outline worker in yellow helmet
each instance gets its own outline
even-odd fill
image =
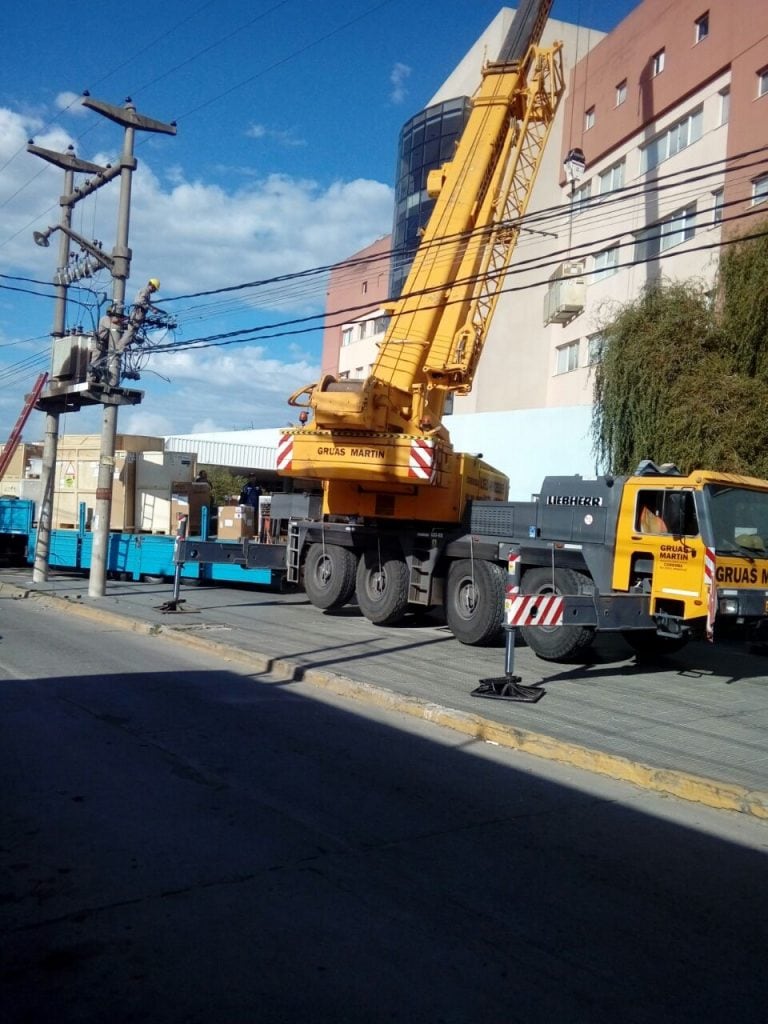
[[[136,322],[141,323],[147,310],[155,308],[150,304],[150,299],[154,292],[158,291],[160,287],[160,281],[156,278],[150,278],[146,285],[137,294],[134,304],[132,319],[136,318]]]

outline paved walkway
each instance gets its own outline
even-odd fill
[[[688,799],[768,818],[768,657],[735,644],[692,644],[657,667],[639,666],[621,638],[604,636],[593,647],[590,665],[556,665],[539,660],[525,647],[516,648],[515,670],[528,685],[541,685],[547,695],[534,705],[479,699],[471,694],[482,678],[504,676],[504,648],[465,648],[437,620],[414,620],[394,629],[373,627],[351,606],[331,615],[313,608],[304,596],[236,586],[183,587],[178,612],[163,610],[173,595],[171,583],[108,581],[104,597],[89,598],[87,577],[57,572],[45,584],[33,584],[31,570],[0,569],[0,598],[50,600],[61,610],[93,617],[102,624],[160,634],[219,652],[224,659],[245,660],[259,671],[271,671],[284,678],[299,678],[353,698],[427,718],[475,736]]]

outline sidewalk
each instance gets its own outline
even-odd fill
[[[105,597],[89,598],[87,577],[55,572],[45,584],[33,584],[31,569],[0,569],[0,598],[43,600],[66,612],[89,616],[103,625],[167,636],[289,680],[297,678],[346,696],[428,719],[470,735],[701,803],[768,818],[768,657],[736,645],[692,644],[660,666],[639,666],[620,637],[603,636],[595,643],[590,665],[558,665],[540,661],[525,646],[515,649],[515,670],[527,685],[541,684],[547,695],[534,705],[479,699],[472,694],[480,679],[504,675],[504,649],[462,647],[439,622],[427,619],[391,628],[372,627],[352,606],[330,615],[312,607],[304,595],[233,586],[182,587],[179,611],[162,610],[173,597],[172,583],[108,581]]]

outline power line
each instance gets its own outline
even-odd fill
[[[394,0],[381,0],[378,3],[326,33],[264,68],[260,71],[235,84],[176,117],[177,122],[205,109],[214,103],[271,71],[293,60],[391,3]],[[279,0],[279,2],[216,42],[208,46],[170,70],[140,86],[133,92],[140,92],[176,71],[184,67],[218,45],[285,4],[288,0]],[[13,193],[0,203],[0,209],[23,191],[44,172],[46,168],[42,168]],[[0,248],[14,239],[46,213],[56,207],[49,207],[44,212],[9,237],[0,242]],[[80,140],[99,123],[95,120],[76,137],[76,141]],[[118,67],[124,66],[137,56],[146,51],[152,44],[148,44]],[[195,13],[177,24],[183,24],[211,4],[206,2]],[[117,67],[97,80],[96,85],[110,77]],[[21,147],[2,167],[6,166],[26,148]],[[57,121],[58,117],[52,119],[44,129]],[[170,34],[170,30],[158,38],[158,40]],[[64,109],[69,109],[74,104],[74,100]],[[138,145],[146,144],[148,139],[144,139]]]
[[[189,110],[177,116],[177,121],[197,113],[271,71],[295,59],[321,43],[325,42],[360,21],[391,3],[393,0],[382,0],[371,7],[328,32],[264,68],[260,71],[244,79]]]
[[[642,183],[635,183],[594,197],[578,216],[581,223],[587,227],[592,221],[590,215],[598,211],[602,224],[611,223],[611,215],[617,222],[626,223],[627,215],[625,205],[628,200],[646,199],[648,195],[679,188],[681,183],[676,180],[684,176],[684,184],[689,190],[680,196],[680,201],[699,193],[692,188],[694,184],[721,173],[720,165],[765,152],[765,147],[662,176],[649,188]],[[278,285],[291,285],[317,277],[324,277],[328,272],[342,271],[341,282],[345,273],[355,271],[364,266],[386,261],[394,257],[409,254],[408,246],[397,249],[392,248],[373,255],[350,259],[297,272],[174,296],[162,300],[163,304],[204,297],[262,289],[262,298],[266,289]],[[532,224],[549,224],[574,215],[569,207],[559,205],[534,212],[504,225],[524,229]],[[443,236],[429,244],[439,248],[444,243],[462,239],[482,244],[485,238],[500,227],[496,224],[457,235]],[[604,235],[575,246],[579,249],[599,250],[615,238],[611,235]],[[222,303],[188,307],[200,314],[205,310],[211,315],[222,315],[226,310]],[[274,304],[282,298],[295,301],[299,296],[293,287],[269,295]],[[761,160],[725,171],[731,175],[754,166],[763,166]],[[608,208],[612,208],[610,216],[605,213]],[[696,174],[709,168],[709,173]],[[522,264],[518,258],[514,266]],[[178,315],[183,316],[185,311],[181,310]],[[518,242],[518,253],[522,243]]]
[[[208,7],[212,6],[215,0],[206,0],[195,11],[171,25],[166,31],[155,37],[120,63],[110,67],[101,77],[97,79],[88,87],[87,91],[91,91],[117,73],[144,53],[153,48],[183,25],[192,20]],[[39,130],[38,135],[47,131],[54,125],[60,121],[61,115],[65,113],[80,101],[80,96],[76,96],[54,117],[50,118]],[[0,167],[0,174],[18,156],[26,150],[26,146],[20,146]],[[0,204],[0,207],[13,198],[39,175],[35,175],[19,190]],[[78,138],[90,131],[93,126],[89,126]]]
[[[273,12],[286,5],[289,0],[281,0],[249,20],[239,25],[223,36],[209,44],[189,57],[139,86],[134,92],[138,93],[163,80],[240,33]]]
[[[329,314],[321,313],[256,327],[229,332],[155,347],[154,352],[170,352],[191,349],[216,347],[304,334],[319,329],[319,324],[302,328],[298,326],[328,316],[337,317],[343,314],[351,314],[371,309],[369,304],[334,310]],[[676,247],[647,257],[638,258],[618,264],[611,270],[627,269],[636,266],[657,262],[682,255],[722,248],[734,244],[768,236],[768,230],[729,239],[683,248]],[[546,285],[550,280],[546,278],[537,281],[500,288],[499,294],[514,293]],[[436,293],[444,293],[444,285],[414,293],[409,293],[409,298]],[[423,309],[436,308],[466,301],[462,298],[442,300],[431,307],[422,307]],[[559,255],[556,260],[523,269],[527,270],[540,270],[561,263]],[[269,334],[264,332],[288,326],[296,326],[298,330]],[[523,272],[516,267],[506,272],[505,278]],[[755,214],[751,212],[723,220],[739,220]],[[348,317],[325,326],[336,327],[348,322]],[[453,284],[471,285],[479,278]],[[584,276],[591,276],[600,270],[587,271]],[[662,235],[650,236],[650,241]],[[623,245],[635,245],[634,240]]]
[[[262,289],[262,299],[266,291],[273,304],[290,300],[295,301],[302,296],[313,296],[320,284],[299,294],[296,288],[268,291],[275,286],[292,285],[325,275],[333,271],[350,272],[366,265],[372,265],[408,252],[408,248],[390,249],[379,253],[295,272],[172,297],[162,300],[162,304],[196,298]],[[614,217],[626,223],[627,214],[623,207],[627,200],[645,199],[647,195],[679,187],[678,178],[685,176],[684,184],[689,187],[689,194],[696,194],[691,186],[721,172],[720,165],[737,161],[765,151],[761,148],[658,177],[650,189],[643,183],[636,182],[602,195],[594,196],[589,203],[585,202],[578,219],[588,223],[590,214],[599,209],[602,224],[606,222],[606,207],[617,208]],[[569,208],[559,205],[534,212],[509,224],[523,229],[531,223],[544,224],[572,215]],[[458,235],[452,235],[437,239],[430,244],[438,247],[447,242],[462,238],[480,243],[500,225],[492,225]],[[610,234],[572,246],[576,249],[599,250],[614,239]],[[198,319],[206,309],[208,317],[227,313],[227,305],[219,303],[189,308],[198,311]],[[757,165],[763,166],[761,160],[731,168],[730,175]],[[8,280],[27,281],[44,285],[41,281],[9,275],[0,275]],[[516,269],[527,263],[518,259],[515,264]]]
[[[325,311],[310,315],[256,327],[152,347],[152,351],[169,352],[183,349],[264,340],[274,337],[285,337],[317,331],[328,316],[353,315],[370,310],[370,302],[362,305],[329,313]],[[676,180],[685,174],[683,185],[687,186],[723,172],[719,167],[764,152],[763,148],[658,177],[650,190],[642,183],[635,183],[594,198],[584,215],[586,221],[591,213],[598,211],[602,222],[606,221],[605,208],[611,206],[618,211],[615,215],[626,221],[625,204],[639,198],[644,199],[648,193],[679,188],[681,183]],[[284,292],[270,296],[275,302],[289,294],[283,286],[297,283],[301,285],[332,270],[352,270],[390,258],[398,250],[390,249],[389,251],[298,272],[197,293],[173,297],[164,302],[180,301],[184,299],[237,292],[247,289],[282,287]],[[517,260],[506,276],[557,266],[566,250],[560,250],[527,260]],[[570,209],[561,205],[530,214],[516,222],[516,226],[524,226],[532,221],[542,223],[569,215]],[[616,241],[612,235],[573,245],[568,252],[582,250],[597,251],[608,241]],[[465,237],[479,245],[494,227],[466,233]],[[0,284],[0,288],[18,291],[39,297],[50,299],[50,295]],[[34,279],[3,275],[3,279],[45,284]],[[741,165],[725,172],[732,174],[748,170],[754,163]],[[753,215],[756,211],[750,210],[736,217],[723,218],[724,222]],[[724,244],[716,242],[715,246],[687,247],[685,253]],[[645,262],[640,259],[619,265],[623,268]],[[636,243],[629,241],[615,246],[620,249]],[[473,281],[453,282],[470,288]],[[742,205],[743,201],[739,200],[722,206]],[[90,311],[90,305],[79,303],[85,311]],[[296,327],[295,331],[283,331],[283,327]],[[291,294],[294,301],[298,298],[295,288]],[[432,243],[438,246],[445,240],[439,239]],[[693,175],[694,171],[708,171],[708,173]],[[520,289],[505,287],[502,292]],[[652,258],[668,258],[669,253]],[[647,241],[661,236],[648,235]],[[339,326],[339,322],[331,325],[326,322],[325,326]],[[280,331],[276,334],[268,334],[267,331]],[[313,324],[309,328],[300,325]]]

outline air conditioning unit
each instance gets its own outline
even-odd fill
[[[583,311],[586,299],[586,284],[584,276],[584,261],[570,261],[561,264],[551,276],[549,286],[544,299],[544,326],[558,323],[565,326]]]

